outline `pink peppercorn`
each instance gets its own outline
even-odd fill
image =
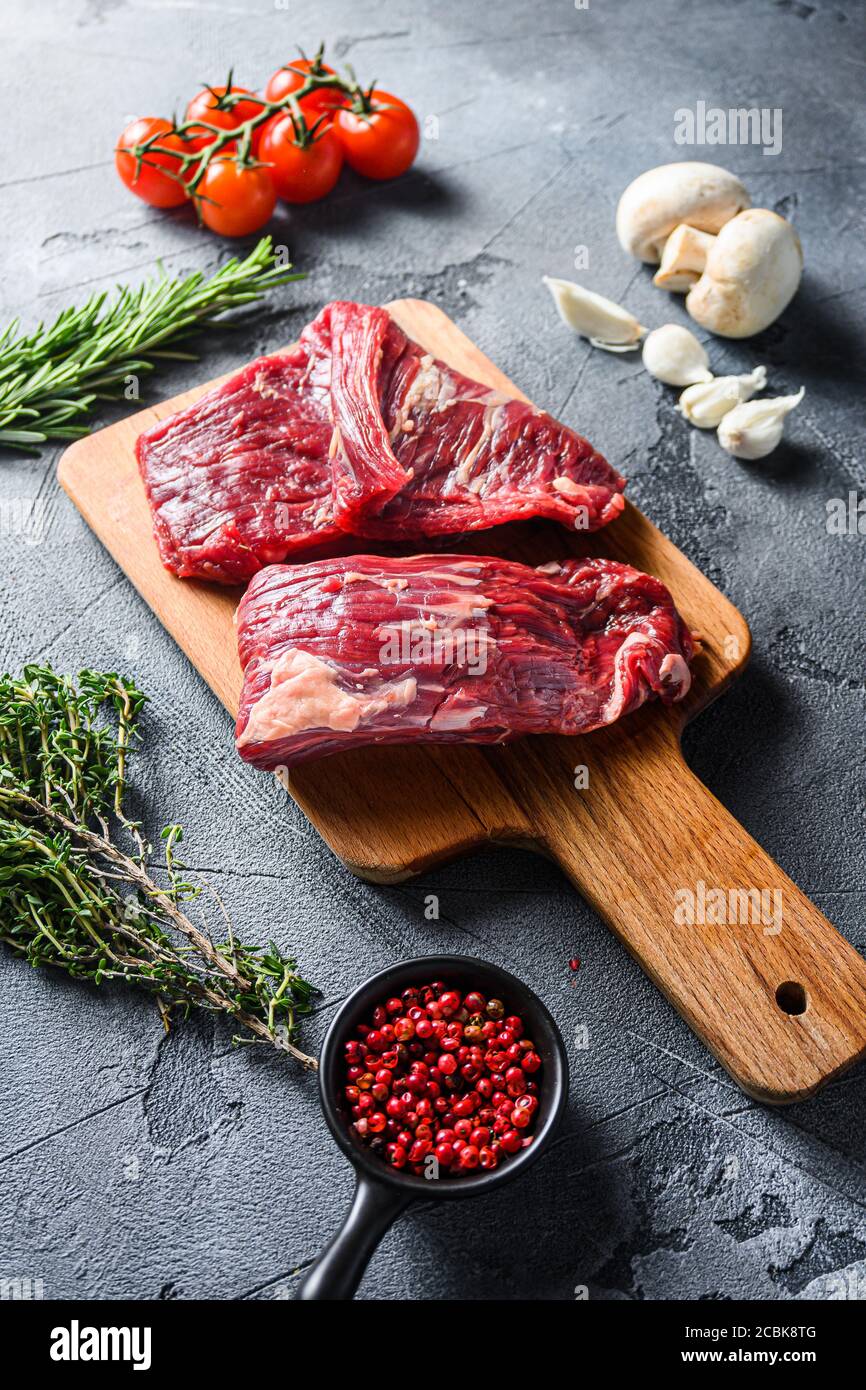
[[[518,1014],[506,1013],[506,1003],[471,989],[466,993],[438,981],[417,988],[411,987],[377,1005],[344,1044],[343,1100],[360,1141],[371,1145],[392,1167],[427,1176],[426,1159],[434,1155],[444,1175],[452,1180],[480,1169],[491,1171],[530,1144],[539,1106],[539,1083],[542,1061]]]

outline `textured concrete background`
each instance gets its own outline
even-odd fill
[[[866,485],[858,438],[864,386],[863,7],[845,0],[739,0],[721,5],[676,0],[521,3],[243,3],[239,0],[6,0],[1,21],[6,114],[18,132],[0,154],[0,294],[3,320],[18,312],[28,324],[114,281],[138,281],[160,256],[172,273],[217,265],[229,249],[179,215],[158,214],[129,197],[112,172],[111,148],[130,113],[170,112],[233,63],[238,81],[258,86],[295,48],[327,37],[331,53],[439,120],[410,178],[383,188],[346,175],[326,205],[279,216],[274,229],[309,275],[232,332],[213,337],[201,366],[178,366],[146,386],[152,398],[171,394],[283,343],[330,297],[430,296],[538,401],[587,434],[630,477],[630,495],[743,610],[755,634],[755,660],[741,683],[689,730],[687,753],[697,772],[861,950],[866,867],[862,837],[863,540],[827,535],[824,503]],[[11,671],[29,659],[130,670],[149,693],[149,758],[136,771],[147,826],[182,820],[191,863],[208,870],[247,937],[275,935],[323,991],[321,1015],[306,1032],[313,1047],[337,1000],[374,968],[432,948],[476,953],[515,969],[546,998],[568,1037],[585,1024],[590,1046],[574,1051],[571,1107],[557,1145],[520,1185],[470,1206],[413,1209],[387,1237],[361,1288],[365,1298],[571,1298],[581,1284],[597,1299],[850,1297],[866,1293],[864,1068],[831,1086],[814,1102],[774,1113],[745,1099],[554,867],[519,852],[483,854],[396,889],[375,889],[352,879],[268,778],[239,764],[226,715],[57,488],[55,449],[36,460],[2,457],[0,500],[41,499],[46,534],[34,545],[7,524],[2,538],[0,660]],[[0,1274],[42,1277],[49,1297],[264,1298],[284,1297],[336,1225],[350,1195],[350,1174],[321,1123],[313,1082],[276,1057],[232,1051],[227,1030],[204,1019],[165,1038],[149,1001],[32,972],[7,956],[0,964],[3,1034]],[[576,245],[590,249],[584,280],[652,324],[684,316],[617,247],[612,222],[618,193],[641,170],[684,154],[673,142],[674,110],[697,102],[783,108],[783,149],[685,150],[733,167],[760,202],[794,219],[809,269],[794,307],[758,341],[711,345],[717,372],[768,364],[774,394],[808,387],[789,440],[764,466],[741,466],[673,414],[674,398],[630,358],[594,353],[557,323],[540,274],[572,275]],[[442,919],[424,921],[424,895],[439,895]]]

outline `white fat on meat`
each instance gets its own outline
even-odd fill
[[[489,713],[486,706],[475,704],[462,708],[448,708],[434,712],[430,725],[431,730],[438,733],[453,732],[460,732],[470,728],[474,723],[483,722]]]
[[[484,404],[484,413],[482,419],[482,430],[477,441],[468,452],[456,470],[446,490],[450,494],[460,487],[476,492],[480,490],[486,480],[483,474],[473,480],[471,476],[473,468],[480,452],[490,441],[498,429],[507,399],[497,392],[490,392],[492,400],[473,398],[475,404]]]
[[[613,688],[604,708],[602,722],[609,723],[620,717],[626,707],[629,671],[632,654],[637,648],[645,653],[654,644],[646,632],[633,632],[623,642],[616,654],[614,670]],[[658,676],[661,682],[675,692],[674,699],[682,698],[687,692],[691,683],[691,673],[685,660],[679,654],[667,653],[659,664]],[[644,702],[650,693],[646,678],[641,678],[638,685],[637,698],[633,695],[628,707],[631,711]]]
[[[415,700],[417,684],[414,676],[392,682],[381,682],[370,692],[345,690],[338,684],[339,674],[335,668],[311,653],[298,648],[290,648],[276,659],[270,669],[270,686],[253,707],[244,731],[238,740],[238,747],[252,743],[276,741],[310,730],[325,729],[342,732],[352,732],[361,724],[387,710],[405,708]],[[363,677],[380,675],[373,670],[360,673]]]
[[[483,407],[482,431],[477,441],[462,460],[450,479],[443,494],[449,495],[462,488],[479,493],[487,479],[482,476],[473,480],[471,474],[479,454],[499,428],[504,409],[511,401],[511,397],[494,388],[460,394],[450,373],[444,373],[431,354],[424,354],[419,360],[419,368],[396,412],[395,422],[390,434],[392,444],[401,433],[410,433],[415,426],[410,417],[415,408],[431,412],[441,412],[456,404],[475,404]]]
[[[688,665],[680,654],[669,653],[664,658],[659,667],[659,677],[662,682],[676,692],[675,698],[680,698],[686,694],[690,687],[692,678]]]
[[[401,592],[408,587],[408,579],[401,577],[393,577],[385,579],[377,576],[355,571],[350,571],[345,574],[342,581],[344,585],[360,582],[367,582],[378,586],[393,593]]]
[[[414,425],[409,418],[416,407],[431,411],[443,411],[456,399],[456,387],[449,374],[443,374],[432,355],[426,354],[419,359],[419,368],[396,412],[396,421],[389,437],[393,443],[401,432],[410,432]]]
[[[647,647],[647,635],[642,632],[633,632],[627,636],[616,653],[612,689],[604,708],[599,723],[608,723],[618,719],[624,710],[628,694],[628,683],[631,654],[637,649],[645,652]],[[644,681],[639,680],[631,696],[629,704],[630,709],[637,708],[646,698],[648,691]]]
[[[559,493],[571,498],[585,493],[585,488],[578,484],[572,479],[566,476],[559,476],[552,479],[551,484],[552,488]]]

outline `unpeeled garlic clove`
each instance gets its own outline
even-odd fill
[[[738,405],[724,416],[718,428],[718,437],[721,447],[738,459],[755,460],[769,455],[782,440],[785,418],[803,399],[805,388],[801,387],[798,393],[789,396],[752,401]]]
[[[712,381],[707,351],[687,328],[674,324],[667,324],[650,332],[644,343],[642,358],[644,366],[649,373],[666,384],[677,386],[688,386],[695,383]]]
[[[595,346],[606,350],[620,352],[636,350],[646,330],[627,310],[608,299],[567,280],[544,276],[543,281],[550,290],[561,318],[572,329],[588,339]]]
[[[749,374],[719,377],[705,383],[697,383],[688,387],[680,396],[677,409],[691,424],[701,429],[715,429],[728,412],[766,386],[766,367],[758,366]]]

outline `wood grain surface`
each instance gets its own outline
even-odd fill
[[[501,555],[535,564],[578,552],[625,560],[663,579],[702,644],[688,698],[671,709],[649,705],[610,728],[579,738],[528,738],[494,749],[414,745],[349,753],[293,771],[288,789],[332,849],[355,873],[377,882],[395,882],[489,841],[524,845],[553,856],[742,1088],[758,1099],[778,1104],[807,1097],[866,1052],[866,963],[686,767],[679,748],[683,724],[722,692],[747,663],[751,637],[741,613],[630,503],[618,521],[595,536],[579,537],[545,521],[497,528],[451,548]],[[241,680],[232,624],[239,593],[172,577],[160,564],[133,447],[140,430],[189,404],[217,384],[212,381],[73,444],[60,463],[60,482],[107,548],[231,714],[237,711]],[[437,307],[423,300],[401,300],[387,306],[408,334],[463,373],[516,395],[523,395]],[[723,922],[700,907],[710,890],[724,890]],[[689,892],[695,896],[696,920],[688,922]]]

